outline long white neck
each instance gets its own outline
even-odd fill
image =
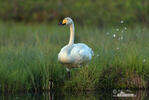
[[[72,45],[74,42],[74,36],[75,34],[74,29],[75,31],[74,27],[74,23],[73,23],[71,24],[70,25],[70,35],[69,44],[67,45]]]

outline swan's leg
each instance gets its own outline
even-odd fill
[[[68,75],[68,79],[70,79],[70,69],[68,68],[66,68],[67,74]]]

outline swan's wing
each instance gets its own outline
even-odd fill
[[[87,52],[91,54],[92,57],[94,54],[93,50],[85,44],[83,43],[79,43],[75,45],[79,45],[84,48]]]
[[[72,49],[70,54],[73,59],[74,59],[74,63],[83,63],[88,61],[92,59],[93,53],[92,49],[90,48],[86,45],[82,43],[77,43],[79,44],[74,44],[74,45]]]

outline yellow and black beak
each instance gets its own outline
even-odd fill
[[[66,25],[67,21],[65,18],[63,21],[58,24],[62,25]]]

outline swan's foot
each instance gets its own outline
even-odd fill
[[[70,79],[70,69],[66,68],[67,72],[67,78]]]

